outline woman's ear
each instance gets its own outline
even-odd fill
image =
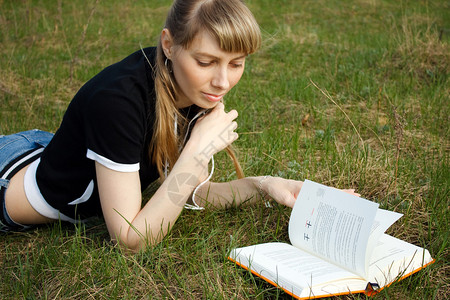
[[[161,42],[162,48],[164,52],[166,57],[169,59],[171,59],[172,54],[173,50],[172,51],[173,44],[173,40],[169,30],[166,28],[164,28],[161,33]]]

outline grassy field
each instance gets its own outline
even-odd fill
[[[379,202],[381,207],[403,213],[403,217],[389,230],[390,234],[428,249],[437,262],[428,268],[382,291],[375,299],[446,299],[450,288],[449,245],[449,152],[450,86],[448,76],[450,61],[450,3],[446,1],[355,0],[349,1],[247,0],[248,4],[259,22],[264,34],[263,48],[249,58],[243,79],[226,100],[226,107],[239,110],[239,139],[235,144],[246,175],[274,175],[297,179],[309,179],[341,188],[355,188],[366,198]],[[229,248],[270,241],[288,241],[287,231],[290,209],[275,205],[271,210],[259,205],[225,211],[184,211],[173,230],[157,247],[134,255],[124,253],[109,243],[106,228],[101,222],[84,227],[62,224],[43,226],[25,233],[0,235],[0,299],[108,299],[113,298],[200,299],[290,299],[288,295],[226,260]],[[54,132],[58,127],[66,107],[80,86],[103,68],[143,46],[155,45],[170,2],[158,0],[146,1],[62,1],[0,0],[0,135],[35,128]],[[235,179],[232,165],[222,152],[216,159],[215,181]],[[343,299],[363,299],[364,295],[339,297]]]

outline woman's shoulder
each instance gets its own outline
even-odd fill
[[[133,84],[137,82],[147,83],[146,77],[142,75],[149,72],[154,67],[156,56],[156,48],[152,47],[140,49],[129,55],[123,59],[105,68],[94,77],[91,81],[95,81],[97,83],[111,83],[115,86],[117,81],[131,80]],[[117,87],[123,87],[121,84]]]
[[[120,100],[119,102],[125,101],[134,103],[143,101],[147,102],[153,93],[154,87],[154,82],[151,75],[151,67],[148,63],[154,63],[156,52],[155,47],[151,47],[138,50],[120,61],[105,68],[83,85],[75,96],[73,100],[77,102],[91,103],[92,101],[97,102],[107,102]]]
[[[125,66],[129,68],[134,67],[132,66],[136,67],[145,65],[149,65],[154,66],[156,58],[156,47],[149,47],[145,48],[141,48],[130,54],[121,60],[116,63],[108,67],[121,66]]]

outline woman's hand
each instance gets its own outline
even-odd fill
[[[260,186],[261,190],[271,197],[278,203],[292,208],[294,206],[295,202],[303,184],[303,181],[298,181],[277,177],[273,177],[269,176],[264,179],[263,177],[260,182]],[[355,196],[360,197],[360,194],[355,192],[355,189],[343,189],[342,191]]]
[[[294,180],[286,179],[278,177],[274,177],[268,176],[268,177],[260,179],[259,186],[263,192],[272,198],[278,203],[292,208],[294,206],[295,202],[303,184],[303,182]]]
[[[225,112],[223,103],[218,103],[208,114],[198,119],[191,133],[191,135],[187,143],[185,149],[193,150],[193,155],[197,156],[199,159],[209,161],[213,155],[227,147],[238,138],[238,134],[234,131],[237,127],[237,123],[234,121],[238,115],[237,111],[233,110],[229,112]]]

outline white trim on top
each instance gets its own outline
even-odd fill
[[[140,167],[140,163],[130,164],[124,164],[115,162],[105,157],[100,155],[89,149],[87,151],[86,157],[97,162],[110,169],[121,172],[132,172],[139,171]]]
[[[40,214],[48,218],[58,220],[67,221],[73,223],[77,223],[77,221],[63,214],[48,204],[45,199],[41,193],[36,180],[36,173],[37,167],[41,159],[39,158],[29,165],[24,177],[24,186],[26,195],[29,202],[32,207]]]

